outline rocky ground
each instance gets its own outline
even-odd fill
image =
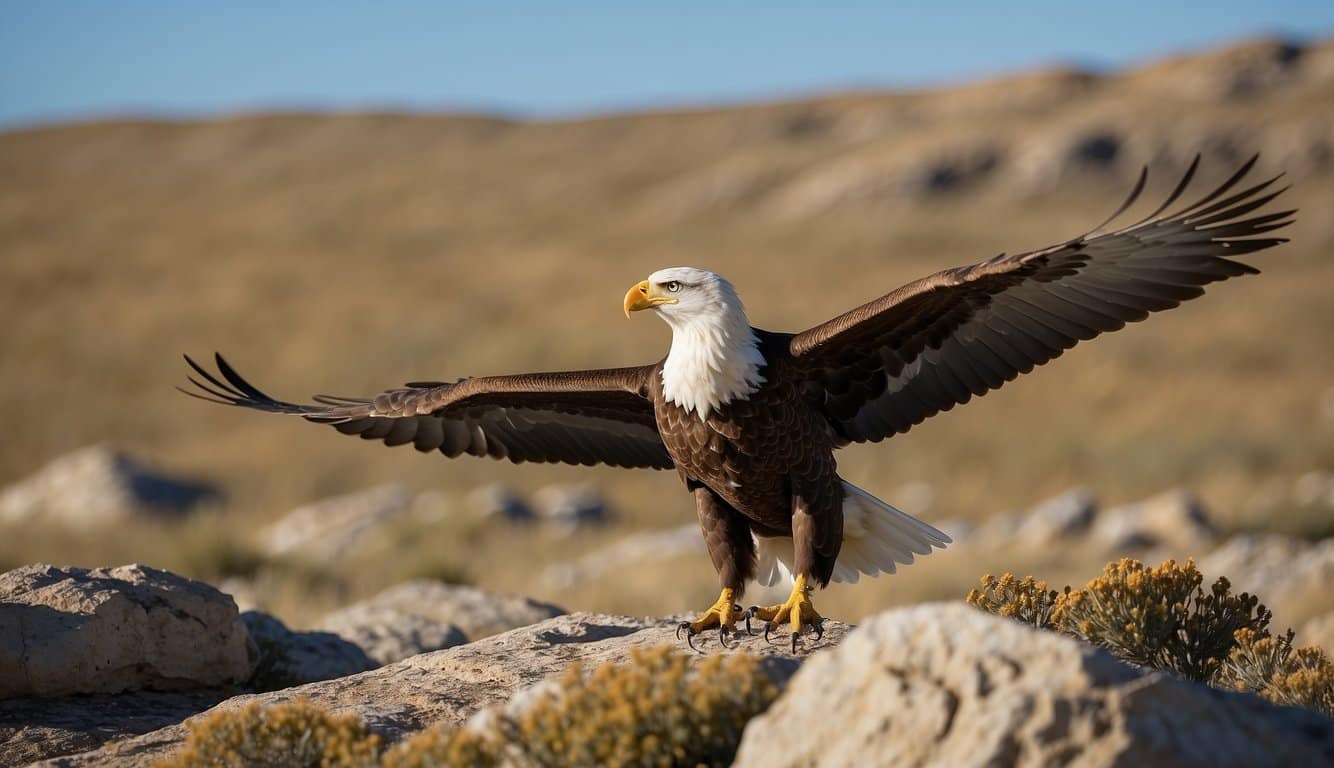
[[[354,713],[391,742],[436,723],[464,724],[486,708],[521,706],[522,694],[577,662],[627,661],[634,650],[676,644],[675,621],[582,613],[548,617],[554,608],[495,595],[483,632],[518,623],[515,628],[441,650],[423,650],[382,666],[354,653],[340,670],[332,663],[338,653],[311,652],[306,642],[253,630],[263,625],[242,617],[230,597],[203,584],[139,566],[93,571],[32,566],[0,576],[0,669],[8,687],[0,704],[0,764],[60,766],[139,766],[182,746],[186,719],[208,710],[306,698],[332,711]],[[1091,646],[953,603],[892,610],[855,627],[829,621],[822,638],[807,637],[795,656],[784,643],[743,634],[727,649],[710,636],[700,642],[702,654],[755,653],[766,659],[763,671],[786,688],[775,705],[747,726],[736,763],[743,766],[839,766],[855,764],[1248,766],[1262,764],[1315,765],[1334,761],[1334,720],[1306,710],[1276,707],[1253,695],[1227,693],[1158,672],[1132,667]],[[275,679],[265,657],[282,656],[315,682]],[[432,597],[446,610],[449,591],[437,588]],[[459,603],[477,606],[477,594],[464,594]],[[326,642],[358,646],[329,632]],[[106,662],[117,640],[120,654]]]

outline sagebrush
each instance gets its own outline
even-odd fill
[[[1268,631],[1272,615],[1255,595],[1233,593],[1228,579],[1219,577],[1205,592],[1202,575],[1189,559],[1183,566],[1169,559],[1154,569],[1128,558],[1106,565],[1102,574],[1079,589],[1048,590],[1046,584],[1031,577],[1019,579],[1012,574],[982,577],[982,588],[971,591],[966,599],[969,604],[996,615],[1012,618],[1039,628],[1063,632],[1100,646],[1132,663],[1174,672],[1190,679],[1230,689],[1254,691],[1275,703],[1309,708],[1334,716],[1334,665],[1319,648],[1293,648],[1291,630],[1278,637]]]

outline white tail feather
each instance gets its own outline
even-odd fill
[[[930,553],[933,547],[942,549],[952,541],[946,534],[880,500],[850,483],[843,481],[844,493],[843,509],[844,535],[841,550],[833,572],[832,581],[856,583],[862,574],[873,577],[881,573],[894,574],[897,565],[910,565],[914,560],[914,555],[924,556]],[[756,537],[757,553],[757,582],[764,586],[772,586],[782,581],[791,582],[794,557],[792,538]]]

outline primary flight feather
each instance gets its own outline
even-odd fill
[[[246,381],[219,354],[216,374],[191,360],[193,396],[224,404],[299,416],[348,434],[456,457],[462,454],[536,462],[674,469],[695,499],[700,524],[723,591],[698,620],[681,625],[688,637],[715,627],[724,641],[739,618],[791,625],[793,646],[802,627],[822,624],[810,600],[813,587],[888,572],[950,542],[946,535],[840,479],[833,451],[851,442],[877,442],[998,387],[1083,341],[1201,295],[1206,284],[1258,271],[1236,258],[1286,242],[1266,234],[1291,224],[1293,211],[1255,213],[1282,193],[1277,177],[1241,188],[1255,157],[1205,197],[1169,213],[1198,170],[1198,157],[1164,203],[1140,221],[1108,232],[1102,229],[1131,206],[1146,186],[1144,173],[1119,211],[1092,232],[1055,246],[937,272],[796,335],[752,328],[733,286],[718,274],[688,267],[662,269],[628,290],[623,311],[653,311],[670,325],[673,339],[667,356],[650,366],[482,377],[449,382],[415,382],[366,399],[319,396],[306,405],[275,400]],[[771,584],[786,575],[793,578],[792,594],[785,603],[739,612],[736,602],[749,579]]]

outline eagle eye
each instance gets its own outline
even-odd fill
[[[679,291],[682,285],[677,281],[669,281],[665,286],[668,291],[672,293],[675,293]]]

